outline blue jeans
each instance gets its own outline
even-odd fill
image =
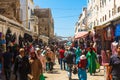
[[[70,80],[71,80],[72,74],[72,70],[73,64],[67,64],[67,68],[68,66],[67,71],[69,79]]]
[[[62,57],[60,60],[60,67],[62,71],[63,68],[62,67],[64,66],[64,71],[65,69],[65,61],[63,61]],[[63,63],[64,63],[64,64],[63,65]]]
[[[86,69],[84,69],[78,68],[78,74],[79,80],[87,80],[87,76]]]

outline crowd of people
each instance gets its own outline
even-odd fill
[[[78,74],[78,76],[79,80],[87,80],[87,70],[90,74],[90,75],[94,76],[96,74],[94,73],[100,72],[100,66],[104,66],[105,68],[104,67],[105,72],[104,77],[105,75],[105,80],[120,80],[120,68],[119,70],[120,66],[120,47],[118,44],[117,47],[115,50],[115,53],[112,53],[111,50],[101,51],[101,54],[97,54],[97,50],[96,49],[93,45],[93,42],[92,44],[91,42],[89,47],[84,47],[80,45],[76,47],[71,45],[72,46],[67,46],[65,45],[63,46],[59,49],[58,50],[59,55],[58,59],[60,66],[61,71],[63,69],[67,71],[68,73],[69,80],[71,80],[72,76],[72,72],[74,74]]]
[[[101,56],[102,55],[105,55],[100,58],[100,55],[98,55],[96,50],[93,46],[93,42],[92,44],[91,42],[89,47],[84,47],[80,45],[76,47],[72,43],[69,45],[64,44],[62,45],[53,45],[43,46],[41,47],[37,45],[33,45],[32,43],[28,44],[26,44],[22,47],[19,47],[19,45],[12,45],[12,44],[6,47],[7,50],[3,53],[0,53],[0,78],[2,78],[1,74],[5,76],[5,80],[10,80],[12,75],[12,79],[14,74],[14,80],[45,80],[44,76],[44,72],[52,72],[56,63],[56,59],[57,59],[61,70],[65,70],[67,71],[69,80],[73,79],[72,78],[72,73],[74,74],[78,74],[78,76],[79,80],[87,80],[87,70],[93,77],[95,74],[97,69],[100,69],[100,65],[103,65],[104,60],[107,61],[106,64],[104,64],[106,71],[106,80],[120,80],[120,46],[118,46],[116,50],[116,54],[112,55],[110,51],[111,50],[106,50],[106,52],[102,52]],[[101,61],[102,58],[102,63]]]
[[[5,77],[5,80],[11,80],[12,77],[12,80],[43,80],[45,79],[43,73],[46,71],[51,71],[53,70],[53,66],[55,63],[55,55],[53,50],[52,52],[52,47],[50,46],[44,46],[40,47],[37,45],[33,45],[32,43],[26,44],[22,47],[19,47],[21,46],[14,44],[16,45],[12,45],[12,42],[11,45],[7,46],[6,49],[7,49],[3,54],[1,50],[0,57],[0,79],[4,80]]]

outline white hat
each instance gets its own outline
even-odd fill
[[[86,56],[85,55],[81,55],[80,58],[81,59],[86,59]]]
[[[36,51],[39,51],[40,49],[41,48],[36,48]]]

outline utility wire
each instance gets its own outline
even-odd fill
[[[66,16],[54,17],[55,18],[67,18],[74,17],[78,17],[80,15],[74,15],[70,16]]]
[[[72,11],[76,10],[80,11],[82,9],[72,8],[65,8],[67,9],[63,8],[50,8],[53,10],[64,10],[68,11],[72,10]]]

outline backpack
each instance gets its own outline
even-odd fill
[[[64,59],[65,59],[66,63],[69,64],[73,64],[73,56],[71,52],[68,52]]]

